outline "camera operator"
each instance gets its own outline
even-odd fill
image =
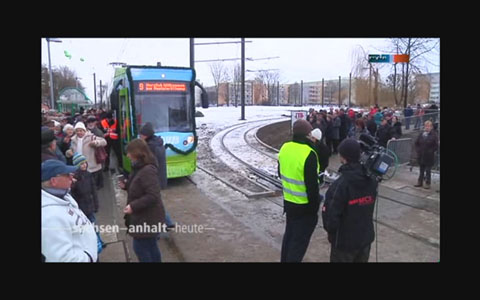
[[[373,220],[374,204],[376,200],[378,182],[370,176],[368,176],[365,168],[359,161],[361,152],[360,145],[354,138],[347,138],[340,144],[338,149],[342,165],[339,169],[340,177],[330,186],[325,195],[325,202],[322,208],[322,213],[323,225],[328,234],[328,239],[331,244],[330,262],[368,262],[371,244],[374,240],[374,229]]]

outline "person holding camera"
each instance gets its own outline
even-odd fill
[[[374,204],[376,200],[378,183],[375,179],[367,175],[367,171],[363,165],[359,162],[361,151],[360,144],[353,138],[347,138],[339,145],[338,149],[342,165],[339,169],[340,177],[334,182],[330,186],[325,195],[325,202],[322,208],[322,213],[323,225],[328,234],[328,240],[331,244],[330,262],[368,262],[371,244],[374,240],[374,229],[373,220]]]

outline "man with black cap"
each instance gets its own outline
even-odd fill
[[[42,209],[41,214],[42,223],[41,244],[42,255],[46,262],[93,262],[97,261],[98,252],[97,237],[94,227],[85,215],[80,209],[77,203],[69,193],[73,179],[73,173],[77,170],[77,166],[68,166],[59,160],[53,159],[49,159],[41,164],[41,205]]]
[[[370,251],[370,246],[374,239],[374,229],[373,220],[374,204],[376,200],[378,184],[376,180],[367,175],[364,166],[359,163],[360,153],[361,152],[359,143],[353,138],[347,138],[339,145],[338,149],[342,165],[339,169],[341,176],[330,186],[325,195],[325,202],[322,208],[322,213],[323,225],[328,234],[328,239],[331,244],[330,262],[368,262]]]
[[[57,146],[57,141],[53,130],[45,126],[41,128],[41,161],[43,162],[48,159],[55,159],[60,160],[66,164],[66,159]]]
[[[313,129],[310,123],[306,120],[300,119],[295,122],[293,126],[293,138],[291,142],[286,142],[281,148],[279,153],[278,172],[282,180],[284,201],[284,213],[286,213],[286,227],[282,243],[281,256],[281,262],[301,262],[307,250],[310,240],[312,234],[318,221],[318,212],[321,199],[319,192],[318,175],[320,172],[320,167],[317,156],[312,143],[307,137]]]
[[[87,117],[86,126],[86,128],[90,131],[96,136],[104,138],[104,134],[97,126],[97,119],[95,116],[91,115]]]

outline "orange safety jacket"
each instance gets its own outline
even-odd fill
[[[118,139],[118,135],[116,131],[117,129],[117,120],[115,120],[114,124],[110,126],[109,127],[108,121],[107,119],[103,119],[101,122],[102,127],[106,130],[107,130],[106,136],[104,137],[109,137],[113,140],[117,140]]]

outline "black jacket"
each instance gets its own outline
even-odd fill
[[[340,167],[339,171],[341,175],[329,188],[325,195],[325,202],[322,208],[322,213],[323,225],[328,234],[328,240],[337,249],[348,251],[362,248],[374,241],[374,234],[373,215],[378,183],[373,179],[366,176],[364,167],[358,163],[348,163]]]
[[[402,130],[401,126],[402,126],[401,122],[396,122],[392,127],[392,137],[397,138],[395,139],[400,139],[402,136]]]
[[[377,139],[379,144],[384,147],[386,148],[387,146],[388,141],[393,137],[392,134],[392,129],[391,125],[386,124],[379,127],[378,128],[376,134]]]
[[[329,159],[331,155],[331,151],[327,145],[321,141],[317,141],[314,145],[317,153],[320,166],[320,172],[323,172],[328,167],[329,163]]]
[[[376,124],[374,119],[370,119],[372,120],[368,120],[366,124],[366,127],[372,136],[376,136],[377,126],[377,124]]]
[[[292,141],[297,143],[309,145],[313,150],[306,159],[304,167],[304,180],[305,180],[307,196],[308,200],[308,204],[295,204],[291,202],[284,200],[284,212],[293,217],[299,217],[304,215],[308,215],[317,214],[319,209],[320,203],[322,199],[319,193],[319,186],[317,170],[317,157],[313,151],[316,151],[313,143],[304,137],[299,137],[294,135]],[[280,163],[278,163],[278,174],[281,179],[280,168]]]
[[[95,181],[92,174],[87,171],[83,171],[79,169],[75,174],[75,178],[78,180],[72,185],[71,192],[72,196],[78,204],[83,213],[88,216],[90,214],[98,211],[99,205]]]
[[[166,157],[166,150],[164,144],[163,139],[154,135],[146,140],[147,144],[148,144],[149,148],[154,155],[157,160],[158,166],[158,175],[160,183],[161,189],[165,189],[167,186],[167,180]]]
[[[438,149],[438,136],[433,129],[427,136],[424,136],[423,132],[420,133],[415,141],[415,148],[417,155],[417,160],[419,165],[433,166],[435,161],[435,153]]]

